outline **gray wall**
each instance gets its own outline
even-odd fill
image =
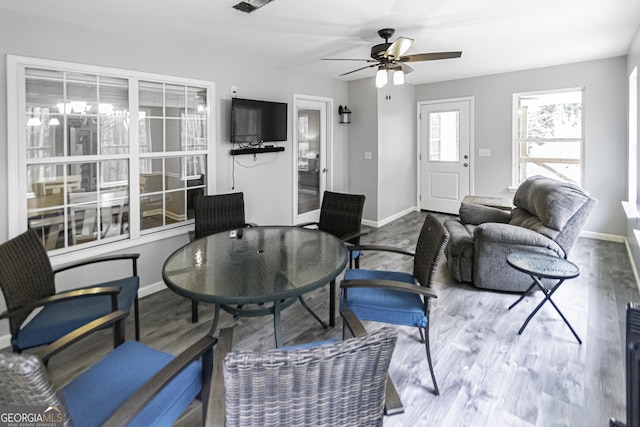
[[[235,61],[227,56],[221,62],[219,52],[201,52],[196,42],[191,46],[173,46],[139,38],[120,37],[81,26],[74,27],[22,15],[4,12],[0,17],[0,110],[0,162],[2,169],[0,176],[0,242],[7,240],[7,144],[13,141],[7,141],[6,70],[6,54],[14,54],[163,74],[213,81],[216,85],[215,113],[216,125],[216,187],[209,192],[227,192],[232,190],[232,158],[229,154],[229,126],[230,86],[237,85],[239,97],[289,102],[289,140],[283,144],[286,148],[283,153],[259,155],[256,163],[251,156],[238,156],[238,161],[249,167],[235,166],[235,190],[245,192],[247,220],[260,224],[291,224],[293,220],[293,197],[292,100],[295,93],[333,98],[335,106],[348,104],[348,84],[342,81],[269,68],[245,61]],[[161,281],[161,268],[167,254],[187,241],[186,235],[130,249],[141,253],[140,272],[143,287]],[[348,126],[334,125],[334,156],[333,169],[335,188],[346,191],[347,145]],[[77,274],[60,284],[60,289],[69,289],[85,279]],[[88,276],[107,277],[107,271],[93,269]],[[329,119],[337,121],[337,111],[330,112]],[[0,336],[5,326],[0,324]]]
[[[406,84],[402,86],[392,86],[388,91],[384,89],[378,90],[378,209],[377,221],[383,221],[399,213],[416,206],[416,189],[417,163],[416,159],[417,145],[415,86]],[[385,99],[388,92],[390,99]],[[376,90],[373,86],[371,81],[371,89]]]
[[[355,193],[366,194],[366,199],[363,218],[374,223],[378,223],[416,206],[416,112],[415,89],[413,85],[392,86],[388,89],[376,89],[373,78],[368,78],[349,82],[349,105],[352,112],[352,123],[349,129],[349,190]],[[367,151],[372,153],[371,161],[364,158]]]
[[[348,177],[349,185],[349,191],[353,193],[362,194],[366,196],[363,218],[372,221],[376,221],[378,217],[378,107],[377,92],[372,78],[349,82],[349,108],[352,112],[352,122],[349,126],[349,139],[348,143],[349,157]],[[365,160],[365,151],[370,151],[372,155],[372,160]]]
[[[599,201],[599,205],[584,229],[594,232],[617,235],[625,235],[624,216],[620,202],[626,198],[627,145],[626,140],[627,82],[625,57],[609,59],[444,82],[416,86],[416,100],[421,101],[470,96],[474,96],[475,132],[475,149],[491,148],[491,157],[478,157],[476,151],[474,177],[476,195],[511,196],[507,189],[511,185],[512,139],[512,102],[514,93],[580,87],[585,87],[584,109],[585,131],[585,144],[584,157],[585,165],[584,188]]]

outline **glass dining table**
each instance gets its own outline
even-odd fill
[[[178,294],[193,300],[216,305],[211,330],[211,336],[216,331],[221,309],[235,316],[251,317],[273,315],[276,348],[282,346],[281,311],[298,300],[324,328],[328,326],[309,308],[303,298],[304,294],[330,283],[329,324],[335,326],[336,278],[345,268],[348,258],[348,252],[343,242],[336,237],[323,231],[287,226],[268,226],[264,227],[252,227],[223,232],[198,239],[180,248],[170,255],[163,267],[162,275],[166,286]]]

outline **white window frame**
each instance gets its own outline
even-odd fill
[[[207,89],[207,103],[208,115],[207,126],[208,148],[197,153],[207,156],[206,188],[210,191],[215,188],[215,163],[216,143],[214,102],[215,98],[215,86],[214,82],[113,68],[13,55],[7,55],[7,93],[8,145],[7,149],[8,165],[8,225],[9,239],[16,236],[28,229],[27,201],[24,196],[27,191],[27,179],[26,136],[24,130],[26,126],[25,83],[25,70],[29,67],[54,69],[119,77],[129,79],[129,98],[131,109],[131,117],[138,117],[138,81],[153,81],[203,87]],[[139,222],[140,191],[139,186],[139,161],[141,157],[137,146],[137,120],[130,120],[130,152],[128,156],[130,177],[129,186],[130,210],[129,217],[129,238],[94,246],[72,247],[49,254],[53,266],[129,248],[184,234],[193,228],[193,220],[188,220],[171,227],[165,227],[155,232],[141,232]],[[175,153],[165,152],[153,157],[174,157]]]
[[[585,128],[586,112],[585,87],[573,87],[554,90],[523,92],[513,94],[512,115],[512,185],[511,190],[515,190],[520,185],[519,178],[520,173],[519,168],[519,137],[518,133],[519,127],[519,119],[518,115],[519,109],[519,100],[521,97],[559,93],[572,92],[582,92],[582,111],[580,159],[580,180],[579,185],[583,186],[585,177],[585,147],[586,143]]]

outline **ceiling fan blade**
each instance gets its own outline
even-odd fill
[[[321,58],[321,60],[343,61],[358,61],[375,62],[379,62],[372,59],[364,59],[346,58]]]
[[[340,76],[344,76],[358,71],[373,67],[377,67],[378,66],[377,62],[376,64],[374,64],[359,68],[345,73],[338,75]]]
[[[436,60],[457,58],[461,57],[462,53],[461,50],[456,52],[441,52],[427,53],[417,54],[400,57],[398,60],[402,62],[414,62]]]
[[[409,49],[412,44],[414,40],[409,38],[400,37],[390,45],[385,52],[384,55],[385,58],[399,58]]]
[[[414,71],[415,70],[411,67],[403,63],[401,63],[399,64],[401,68],[404,73],[404,74],[408,74]]]

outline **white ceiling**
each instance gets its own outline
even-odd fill
[[[296,71],[337,78],[341,74],[368,64],[354,61],[322,61],[321,58],[368,58],[371,45],[383,42],[377,35],[378,28],[396,28],[396,35],[415,39],[407,54],[462,50],[462,58],[410,64],[416,71],[407,76],[407,82],[417,84],[619,56],[627,53],[640,24],[640,0],[357,0],[277,0],[250,14],[239,12],[231,7],[240,0],[113,0],[103,1],[71,0],[0,0],[0,9],[33,15],[104,32],[130,35],[141,41],[157,41],[219,57],[222,67],[226,58],[234,58],[254,64],[288,68]],[[374,76],[374,69],[368,69],[339,78],[351,80]]]

